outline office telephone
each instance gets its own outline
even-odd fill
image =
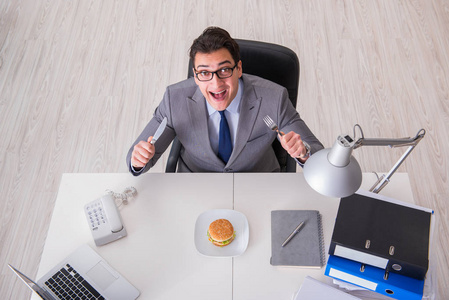
[[[122,222],[120,213],[115,203],[115,200],[112,195],[105,195],[85,205],[84,209],[88,223],[96,245],[99,246],[112,242],[126,236],[127,234]]]

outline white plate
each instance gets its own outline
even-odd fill
[[[249,225],[246,216],[238,211],[226,209],[215,209],[213,210],[209,210],[201,214],[197,219],[195,226],[194,240],[197,251],[202,255],[216,257],[228,257],[239,256],[246,250],[249,239]],[[228,219],[232,224],[236,233],[236,237],[229,245],[222,247],[216,246],[208,240],[207,233],[210,223],[218,219]]]

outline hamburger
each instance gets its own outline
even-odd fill
[[[230,244],[234,240],[235,236],[233,225],[226,219],[218,219],[211,223],[209,226],[207,233],[209,239],[214,245],[222,247]]]

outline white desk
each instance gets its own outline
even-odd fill
[[[271,247],[270,211],[276,209],[316,209],[322,212],[326,247],[328,248],[339,200],[322,196],[315,192],[305,183],[302,173],[290,174],[160,174],[150,173],[137,177],[127,174],[64,174],[62,179],[37,277],[41,276],[56,263],[85,242],[92,247],[141,291],[141,299],[290,299],[300,286],[306,274],[325,282],[324,269],[279,268],[270,265]],[[249,245],[245,253],[235,258],[211,258],[202,256],[196,251],[194,243],[194,228],[197,217],[204,211],[217,208],[235,209],[247,215],[250,229]],[[122,218],[128,233],[127,237],[104,246],[95,247],[83,210],[85,204],[105,194],[108,189],[121,193],[127,186],[134,186],[138,192],[137,197],[126,206],[121,207]],[[408,176],[398,173],[382,193],[400,200],[413,202]],[[367,175],[370,179],[366,180],[366,190],[374,180],[374,175]]]
[[[140,299],[212,299],[216,293],[216,288],[221,286],[220,295],[224,299],[232,299],[232,258],[218,259],[207,258],[198,254],[194,244],[194,227],[197,216],[207,210],[217,208],[232,209],[233,189],[233,174],[192,174],[188,176],[181,174],[145,174],[139,177],[134,177],[129,174],[64,174],[62,179],[38,273],[38,278],[51,268],[54,264],[81,245],[87,243],[141,291]],[[95,247],[83,210],[85,204],[105,194],[108,189],[121,193],[127,186],[134,186],[138,192],[137,198],[121,208],[121,215],[129,236],[100,247]]]
[[[308,186],[302,174],[293,174],[236,174],[234,182],[234,209],[243,213],[247,216],[250,227],[250,241],[247,251],[241,256],[234,259],[234,300],[263,299],[290,299],[299,288],[307,275],[324,282],[329,283],[333,280],[324,275],[324,267],[320,269],[288,267],[275,267],[270,265],[271,249],[271,211],[287,209],[314,210],[319,210],[322,215],[324,239],[326,247],[326,257],[328,252],[329,245],[339,204],[339,199],[323,196],[317,193]],[[395,199],[414,203],[407,174],[401,174],[395,174],[394,180],[383,190],[382,194],[391,197],[398,195]],[[364,174],[364,180],[363,189],[368,190],[375,181],[375,174]]]

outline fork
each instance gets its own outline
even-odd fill
[[[263,120],[268,127],[272,130],[277,132],[279,135],[284,136],[284,133],[279,130],[277,125],[272,119],[270,116],[266,115],[267,116],[263,117]]]
[[[266,115],[267,116],[263,117],[263,120],[268,127],[272,130],[277,132],[280,136],[284,136],[285,134],[281,131],[279,129],[277,125],[270,116]],[[303,165],[297,158],[293,158],[297,163],[298,165],[303,166]]]

